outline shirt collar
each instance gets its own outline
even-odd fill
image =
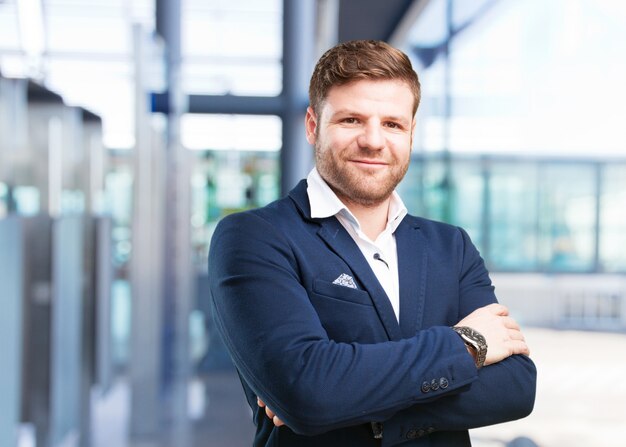
[[[358,229],[360,229],[360,225],[357,219],[336,195],[314,167],[310,172],[307,178],[307,191],[311,212],[311,218],[326,218],[340,214],[347,219]],[[395,190],[393,191],[389,208],[388,217],[387,229],[393,233],[406,215],[407,210],[402,200]]]

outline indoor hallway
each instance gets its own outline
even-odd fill
[[[503,447],[515,439],[523,437],[531,439],[540,447],[622,447],[626,438],[626,413],[623,406],[626,401],[626,359],[626,334],[577,331],[562,331],[539,328],[528,328],[525,333],[532,350],[532,357],[538,368],[538,385],[535,411],[528,417],[518,421],[472,430],[473,447]],[[208,373],[202,383],[197,381],[190,386],[189,412],[193,419],[189,447],[250,447],[253,434],[253,426],[237,375],[233,370],[223,369]],[[128,388],[124,381],[119,381],[108,399],[100,402],[94,416],[94,447],[158,447],[153,444],[130,443],[126,440]],[[164,447],[183,447],[174,442]],[[585,356],[589,361],[580,362],[581,356]]]

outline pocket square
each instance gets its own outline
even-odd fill
[[[357,287],[355,283],[353,278],[349,275],[342,273],[338,278],[333,281],[333,285],[334,284],[351,288],[356,289],[357,289]]]

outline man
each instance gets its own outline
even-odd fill
[[[395,189],[408,169],[420,91],[419,80],[405,54],[380,41],[354,41],[338,45],[324,54],[316,65],[310,84],[310,105],[305,118],[306,137],[315,149],[316,168],[288,196],[263,208],[226,217],[219,224],[212,239],[209,258],[209,279],[216,323],[237,367],[257,428],[254,446],[470,446],[467,429],[525,417],[534,405],[536,373],[524,337],[504,306],[498,304],[485,265],[465,232],[460,228],[408,215]]]

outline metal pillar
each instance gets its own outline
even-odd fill
[[[130,373],[131,399],[130,434],[133,439],[142,438],[146,440],[157,438],[161,424],[160,400],[161,332],[162,299],[161,270],[163,254],[161,248],[162,221],[161,204],[163,197],[159,169],[162,164],[162,154],[154,145],[150,129],[148,104],[146,92],[146,59],[148,39],[140,25],[135,25],[133,31],[135,63],[135,131],[133,215],[132,222],[132,239],[133,249],[131,263],[132,308]]]
[[[281,115],[282,119],[282,148],[280,156],[281,180],[281,194],[286,194],[298,181],[306,176],[313,163],[313,151],[306,141],[304,129],[304,121],[306,106],[308,102],[307,88],[312,69],[313,57],[315,49],[315,29],[314,22],[316,11],[315,0],[303,0],[299,1],[283,0],[283,110]]]
[[[168,412],[167,417],[172,423],[169,432],[175,445],[183,447],[190,443],[190,426],[187,416],[187,387],[191,372],[188,336],[188,321],[191,310],[193,291],[192,282],[193,270],[191,262],[191,235],[190,227],[191,187],[189,181],[191,169],[191,158],[189,152],[181,145],[180,130],[181,115],[187,111],[187,97],[182,93],[181,71],[182,67],[181,28],[182,13],[180,1],[157,0],[156,18],[157,22],[157,32],[165,42],[168,108],[166,154],[164,219],[167,231],[163,232],[164,254],[164,261],[162,273],[164,293],[162,381],[164,402]]]
[[[315,55],[317,60],[328,49],[337,44],[338,40],[339,26],[339,6],[340,0],[317,0],[317,20],[315,36],[316,40],[315,47]]]
[[[20,222],[17,217],[11,217],[0,220],[0,279],[2,286],[2,312],[0,312],[0,350],[3,354],[3,366],[0,370],[0,394],[2,398],[0,402],[0,445],[7,446],[13,446],[17,445],[21,406],[20,393],[22,386],[22,370],[21,365],[23,352],[22,331],[23,296],[25,284],[23,280],[24,271],[23,248],[21,242],[23,237]]]
[[[453,20],[452,16],[453,0],[447,0],[446,7],[446,25],[447,33],[446,40],[443,47],[444,67],[443,130],[443,142],[444,178],[442,182],[442,191],[445,196],[442,215],[444,222],[451,222],[453,218],[452,214],[454,209],[453,199],[455,201],[455,196],[450,143],[451,145],[450,133],[452,111],[451,72],[450,49],[451,40],[453,35]]]

